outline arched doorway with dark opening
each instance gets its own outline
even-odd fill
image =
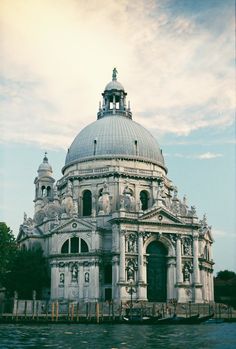
[[[153,302],[166,302],[167,296],[167,250],[165,246],[160,242],[155,240],[150,243],[147,247],[146,251],[147,255],[147,295],[148,301]]]

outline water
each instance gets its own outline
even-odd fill
[[[72,349],[76,348],[83,349],[93,348],[94,349],[128,349],[132,348],[137,349],[165,348],[178,349],[180,348],[189,349],[236,349],[236,323],[224,323],[220,324],[184,325],[164,325],[160,326],[150,325],[113,325],[109,324],[97,325],[88,324],[58,325],[53,324],[45,325],[0,325],[0,349],[9,349],[30,348],[39,349],[43,348]]]

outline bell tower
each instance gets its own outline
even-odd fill
[[[37,172],[38,172],[38,176],[36,177],[34,181],[35,187],[35,211],[37,211],[37,208],[42,205],[43,201],[45,203],[53,200],[53,187],[55,180],[52,176],[53,173],[51,165],[48,162],[47,154],[45,151],[45,157],[44,155],[43,161],[40,165]]]

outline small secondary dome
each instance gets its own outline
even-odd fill
[[[40,165],[38,169],[38,172],[39,176],[51,176],[53,171],[52,172],[52,168],[50,164],[48,163],[47,152],[45,152],[45,157],[44,155],[43,161]]]
[[[121,90],[124,91],[124,88],[121,83],[117,81],[117,71],[115,67],[113,70],[112,79],[112,81],[107,84],[105,88],[105,91],[112,90],[119,90],[117,91]]]

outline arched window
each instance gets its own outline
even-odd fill
[[[61,251],[61,253],[69,253],[69,240],[66,240],[62,246]]]
[[[90,191],[89,190],[85,190],[83,193],[83,216],[90,216],[92,212],[92,196]]]
[[[80,247],[80,251],[83,253],[84,252],[88,252],[89,251],[87,243],[82,239],[80,239],[81,243]]]
[[[148,209],[148,192],[144,190],[140,192],[141,209],[142,211],[143,209],[143,211]]]
[[[51,195],[51,187],[49,185],[47,188],[47,196],[50,197]]]
[[[84,253],[89,252],[89,249],[87,243],[81,238],[76,237],[72,237],[64,242],[61,249],[61,253],[66,253],[64,254],[73,253]]]
[[[45,197],[47,194],[45,186],[42,186],[41,189],[42,197]]]
[[[79,251],[79,238],[75,237],[74,237],[70,239],[71,245],[71,253],[78,253]]]

